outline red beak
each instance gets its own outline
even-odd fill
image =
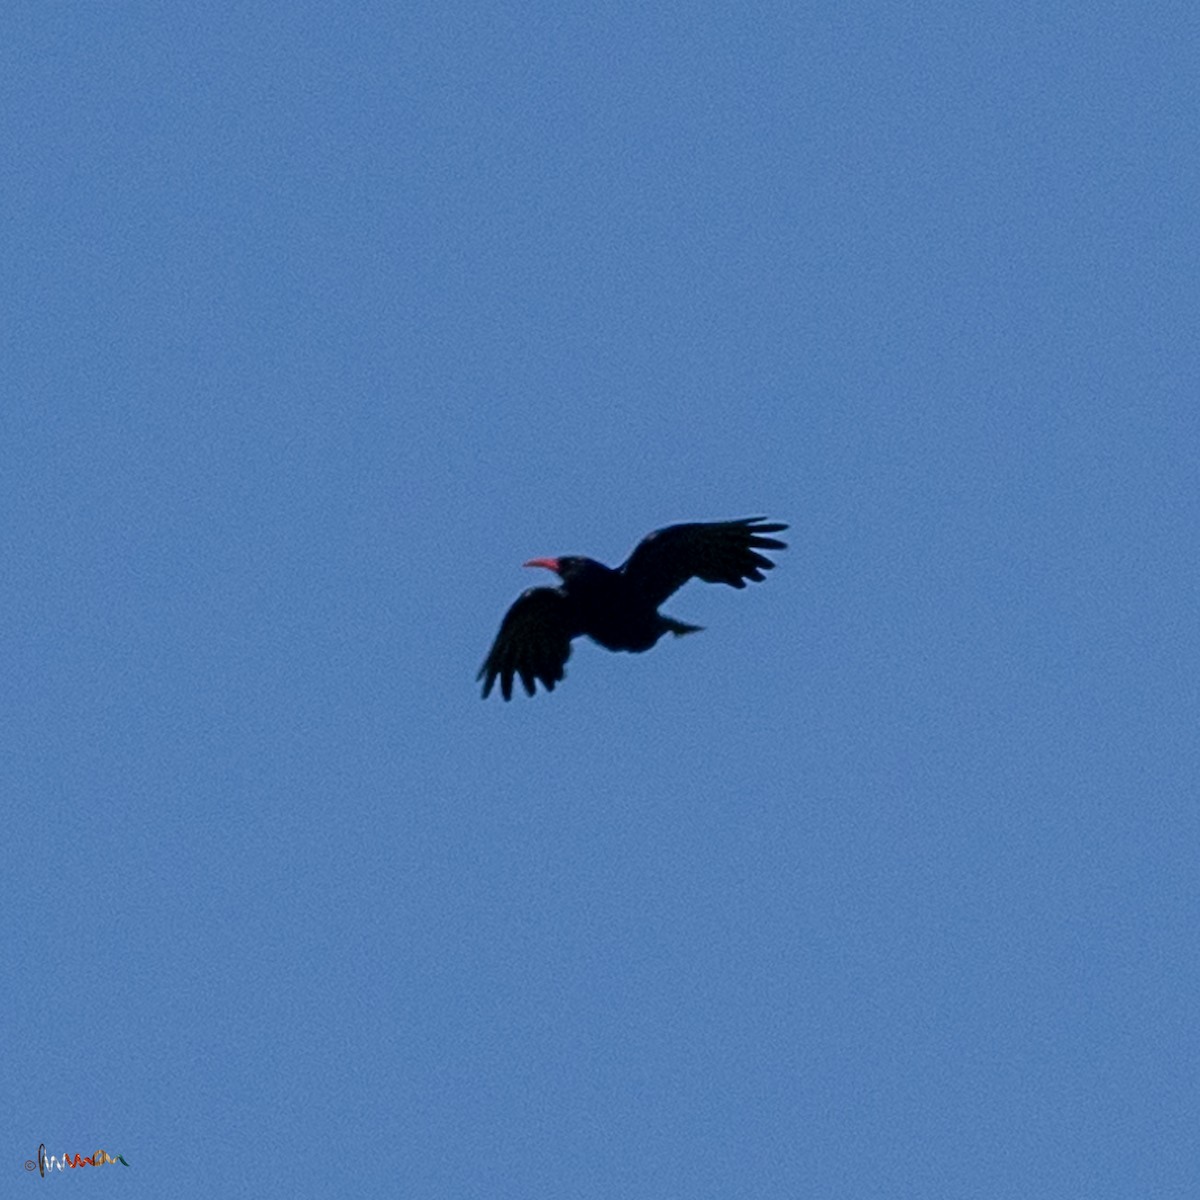
[[[545,568],[557,573],[559,569],[559,560],[552,558],[536,558],[521,564],[526,567],[540,567]]]

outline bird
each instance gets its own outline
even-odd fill
[[[787,544],[769,535],[788,529],[787,524],[769,523],[764,516],[722,521],[675,524],[652,532],[643,539],[620,567],[613,569],[589,558],[575,555],[530,559],[522,566],[544,568],[556,573],[562,582],[556,587],[532,587],[523,592],[507,611],[494,642],[475,679],[483,681],[482,697],[487,700],[498,678],[504,701],[510,701],[516,676],[532,698],[539,682],[548,693],[563,680],[573,638],[585,636],[610,651],[645,652],[667,633],[680,637],[703,629],[660,613],[659,605],[692,578],[742,589],[748,580],[763,582],[765,572],[777,564],[760,552],[784,550]]]

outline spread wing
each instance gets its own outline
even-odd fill
[[[692,577],[744,589],[747,579],[761,581],[765,578],[762,572],[773,568],[776,564],[759,551],[786,549],[786,543],[765,535],[786,530],[787,524],[765,523],[765,518],[757,517],[721,522],[678,524],[653,532],[640,542],[620,570],[656,607]]]
[[[494,643],[477,676],[484,680],[483,699],[488,697],[498,676],[504,700],[511,699],[514,675],[518,675],[528,695],[535,695],[535,681],[540,681],[548,692],[564,677],[564,667],[571,651],[570,641],[574,632],[569,626],[567,604],[562,592],[554,588],[541,587],[525,590],[511,606],[504,618]]]

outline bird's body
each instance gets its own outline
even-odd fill
[[[653,647],[666,632],[680,636],[700,629],[657,612],[661,603],[691,577],[744,589],[747,578],[759,582],[775,564],[758,551],[784,549],[786,544],[766,535],[787,529],[784,524],[764,524],[761,517],[733,521],[674,525],[646,536],[623,566],[613,569],[586,557],[568,556],[531,560],[524,565],[545,567],[560,575],[561,586],[527,589],[510,608],[478,677],[484,680],[483,697],[488,697],[498,677],[505,700],[511,699],[513,677],[518,676],[531,697],[537,680],[549,691],[563,678],[572,638],[584,635],[610,651],[642,652]]]
[[[645,595],[636,581],[619,569],[615,570],[588,558],[573,556],[552,560],[563,581],[559,589],[569,604],[579,632],[610,651],[642,652],[653,647],[664,632],[690,632],[697,627],[685,626],[658,613],[654,604]],[[548,565],[549,559],[536,565]]]

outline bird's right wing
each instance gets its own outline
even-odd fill
[[[539,587],[526,590],[513,604],[505,616],[495,641],[476,679],[484,679],[483,698],[488,697],[498,676],[504,700],[511,699],[514,675],[519,676],[528,695],[534,696],[536,680],[549,692],[564,678],[564,667],[571,651],[570,641],[574,633],[567,620],[567,602],[561,591],[555,588]]]
[[[769,535],[788,529],[787,524],[767,522],[762,516],[721,522],[679,524],[658,530],[644,538],[619,570],[656,607],[692,577],[711,583],[724,583],[739,589],[744,588],[747,580],[763,581],[763,573],[776,565],[761,551],[785,549],[787,544]]]

